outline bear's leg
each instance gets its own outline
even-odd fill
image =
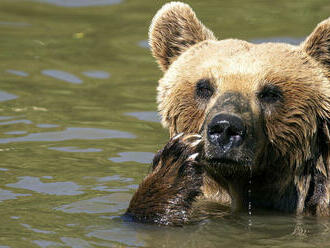
[[[145,178],[132,198],[128,209],[125,216],[129,217],[135,221],[160,224],[165,225],[181,225],[189,220],[192,204],[197,196],[202,194],[201,188],[203,181],[203,167],[198,161],[200,155],[198,152],[201,147],[201,136],[196,134],[185,135],[180,134],[170,140],[165,147],[156,154],[153,161],[153,171]]]

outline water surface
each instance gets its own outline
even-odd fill
[[[147,42],[148,27],[153,16],[165,1],[101,0],[2,0],[0,4],[1,73],[0,96],[0,217],[0,247],[201,247],[330,247],[330,219],[301,218],[280,214],[260,214],[229,216],[204,220],[198,224],[188,225],[181,228],[161,227],[124,222],[120,217],[124,212],[133,193],[149,169],[153,155],[166,143],[169,134],[160,125],[156,102],[156,85],[161,73],[151,56]],[[262,1],[254,0],[238,1],[195,0],[189,1],[205,24],[212,29],[219,38],[240,38],[256,43],[267,41],[278,41],[297,44],[310,33],[316,24],[330,14],[330,4],[327,0],[277,1]]]

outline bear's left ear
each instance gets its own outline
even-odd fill
[[[328,18],[317,25],[317,26],[314,30],[306,39],[302,44],[303,48],[307,53],[309,55],[315,59],[317,61],[323,65],[329,70],[330,70],[330,18]],[[330,77],[330,73],[326,76]]]
[[[189,5],[179,2],[172,2],[164,5],[153,18],[149,31],[149,42],[153,55],[156,59],[162,70],[165,72],[173,61],[188,48],[193,45],[204,40],[210,39],[214,40],[216,39],[211,31],[204,26],[197,18],[194,12]]]

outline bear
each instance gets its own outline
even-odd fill
[[[281,43],[271,43],[253,44],[246,41],[235,39],[218,40],[210,30],[201,23],[190,6],[180,2],[172,2],[164,5],[153,18],[149,31],[149,42],[152,53],[164,74],[159,81],[157,99],[162,125],[169,129],[170,140],[154,157],[151,171],[145,178],[133,196],[124,216],[134,221],[164,225],[181,225],[191,222],[199,206],[198,202],[205,200],[214,202],[219,206],[227,206],[234,212],[248,211],[251,207],[255,209],[277,211],[281,213],[312,216],[330,216],[329,198],[330,190],[330,132],[330,17],[318,24],[312,33],[298,46]]]

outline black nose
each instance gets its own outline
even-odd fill
[[[226,114],[218,114],[213,118],[208,126],[208,132],[207,130],[208,138],[209,142],[219,147],[223,153],[228,152],[231,148],[240,146],[243,143],[246,131],[246,129],[242,119],[234,115]]]

